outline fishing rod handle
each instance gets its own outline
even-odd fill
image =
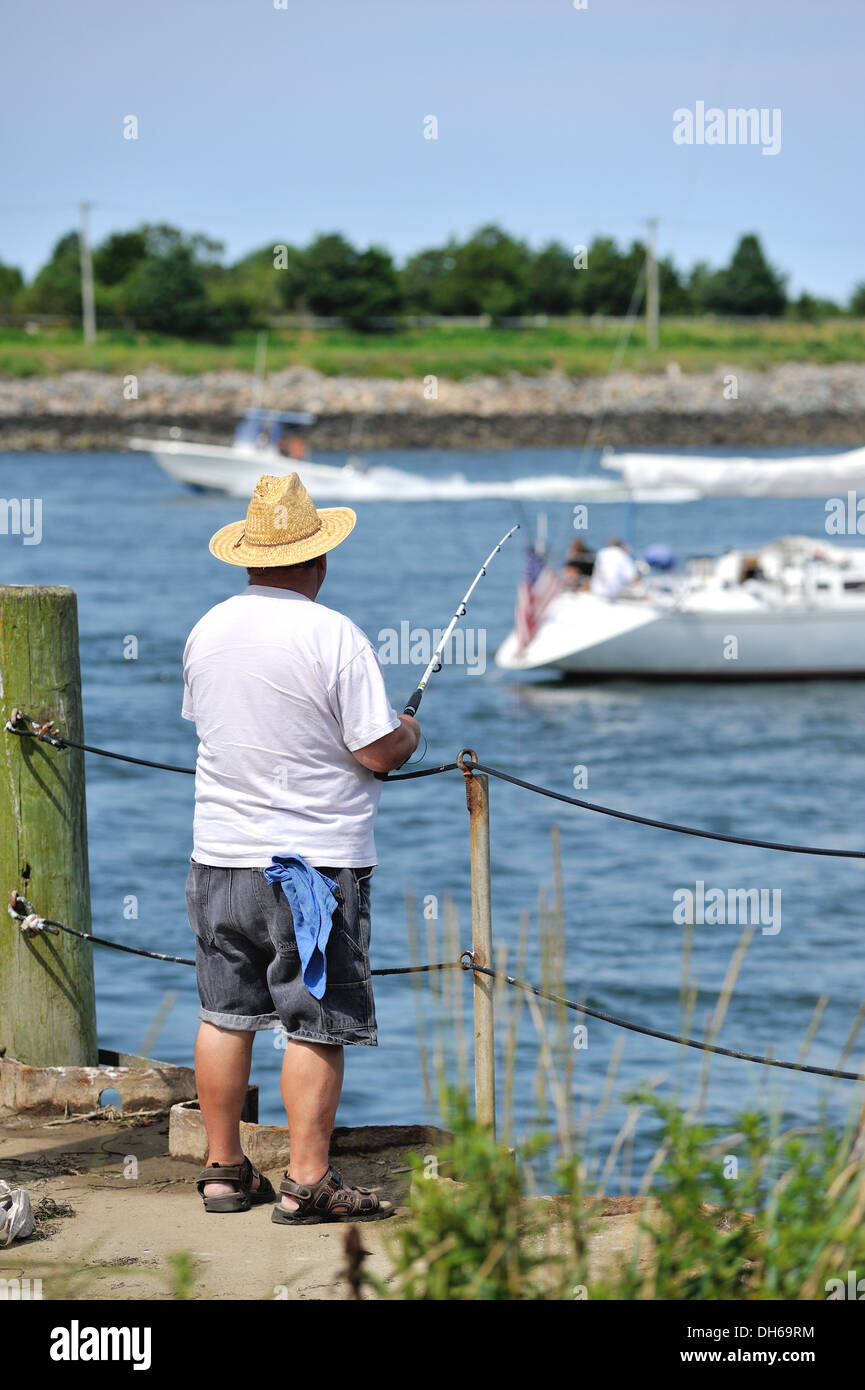
[[[403,715],[409,715],[414,717],[422,698],[423,692],[422,688],[416,688],[403,711]],[[387,780],[388,773],[375,772],[374,775],[376,779],[382,781]]]

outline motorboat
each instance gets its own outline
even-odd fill
[[[250,496],[261,473],[298,471],[306,487],[312,492],[348,476],[355,477],[358,470],[351,464],[341,467],[316,463],[306,458],[299,430],[314,423],[315,416],[306,413],[251,408],[243,413],[231,442],[226,444],[213,443],[192,435],[177,426],[169,427],[160,437],[131,437],[128,442],[131,449],[150,452],[164,472],[181,484],[196,490],[221,491],[240,496]]]

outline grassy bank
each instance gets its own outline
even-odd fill
[[[433,374],[455,380],[482,375],[543,374],[557,369],[573,377],[606,373],[622,330],[618,321],[554,320],[544,327],[498,328],[435,326],[361,335],[344,329],[279,329],[269,334],[267,365],[269,372],[297,364],[332,376],[408,378]],[[638,372],[662,371],[673,361],[685,372],[709,371],[723,363],[762,371],[783,362],[837,363],[865,361],[865,320],[836,317],[815,323],[780,320],[667,319],[662,323],[660,350],[649,350],[642,323],[633,331],[621,367]],[[115,373],[139,373],[151,365],[187,375],[234,369],[252,371],[255,353],[255,333],[240,334],[229,344],[201,343],[120,330],[104,330],[93,347],[85,347],[77,329],[43,328],[32,334],[21,328],[0,328],[0,374],[20,378],[86,369]]]

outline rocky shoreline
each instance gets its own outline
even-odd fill
[[[574,378],[563,375],[488,377],[458,382],[432,378],[383,379],[328,377],[306,368],[289,368],[269,376],[261,404],[271,408],[309,411],[318,418],[307,434],[311,449],[359,451],[384,448],[600,447],[639,448],[735,446],[861,445],[865,440],[865,364],[814,365],[791,363],[760,373],[723,365],[711,373],[683,374],[673,364],[664,374]],[[124,450],[129,436],[173,425],[219,440],[230,438],[238,415],[252,400],[252,375],[235,370],[188,377],[152,367],[136,377],[76,371],[53,377],[0,380],[0,450]]]

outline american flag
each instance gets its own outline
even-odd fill
[[[533,639],[549,606],[562,590],[563,586],[557,574],[534,548],[528,547],[527,552],[525,575],[518,588],[515,611],[515,628],[519,650],[523,650]]]

